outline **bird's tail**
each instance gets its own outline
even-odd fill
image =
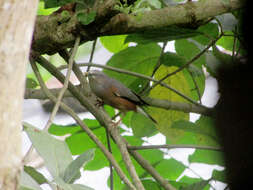
[[[139,106],[137,106],[137,112],[142,114],[151,120],[156,124],[157,124],[157,121],[150,115],[142,108]]]

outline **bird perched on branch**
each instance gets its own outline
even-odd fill
[[[149,105],[144,101],[135,93],[120,82],[112,78],[111,78],[104,73],[100,71],[96,70],[94,70],[87,73],[85,74],[88,76],[90,87],[93,93],[98,97],[106,104],[118,109],[124,113],[128,111],[134,111],[142,114],[153,121],[155,123],[157,123],[141,106]]]

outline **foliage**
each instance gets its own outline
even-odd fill
[[[236,27],[241,22],[231,13],[218,16],[211,22],[204,24],[197,29],[184,28],[173,26],[125,35],[105,36],[99,39],[103,47],[113,54],[105,65],[152,77],[156,81],[163,79],[165,75],[173,74],[164,79],[163,83],[179,92],[172,91],[160,85],[151,88],[156,82],[151,82],[146,78],[126,74],[107,69],[102,70],[108,75],[120,81],[135,92],[140,94],[146,91],[146,95],[155,99],[160,99],[178,103],[191,104],[201,107],[200,103],[205,89],[205,83],[207,76],[216,77],[217,69],[222,65],[227,64],[243,51],[240,41]],[[109,162],[101,150],[81,128],[78,124],[66,125],[52,124],[47,132],[41,131],[28,124],[24,124],[26,132],[36,150],[43,159],[46,167],[53,177],[51,182],[35,169],[26,165],[21,176],[21,189],[41,189],[40,185],[47,183],[53,190],[59,187],[63,189],[84,190],[92,188],[82,185],[73,183],[80,178],[80,169],[91,170],[97,170],[109,166]],[[145,110],[157,121],[157,125],[141,115],[134,113],[127,113],[123,120],[124,127],[120,128],[120,133],[130,145],[141,146],[145,143],[145,137],[150,137],[161,132],[166,138],[166,143],[176,145],[201,145],[215,148],[219,147],[219,138],[216,133],[213,118],[209,116],[201,115],[197,121],[193,122],[189,120],[189,110],[173,110],[147,106]],[[209,189],[211,180],[217,180],[226,183],[225,172],[214,170],[212,177],[207,180],[196,178],[185,177],[178,178],[189,167],[173,158],[165,159],[169,152],[159,149],[140,150],[139,152],[144,159],[148,160],[151,166],[157,170],[159,174],[177,189],[183,190],[194,189]],[[93,5],[94,1],[60,0],[54,1],[44,0],[45,9],[40,3],[38,14],[48,15],[56,9],[46,9],[64,5],[70,2],[77,2],[77,18],[83,26],[90,24],[96,19],[96,12],[84,9]],[[130,6],[124,0],[115,8],[124,13],[136,13],[149,10],[158,9],[172,2],[140,0]],[[196,150],[188,159],[189,163],[201,163],[224,166],[223,153],[215,150]],[[133,159],[132,160],[136,171],[146,189],[159,190],[163,188],[156,180]],[[82,120],[104,145],[108,146],[106,131],[95,118]],[[112,140],[110,147],[114,157],[126,175],[129,176],[120,151],[116,143]],[[39,88],[37,80],[32,72],[27,73],[27,88]],[[114,188],[118,190],[128,189],[114,170]],[[169,41],[174,41],[175,51],[165,49],[160,46]],[[39,68],[45,82],[51,76],[45,69]],[[106,110],[110,116],[115,116],[115,110],[107,105]],[[52,136],[63,136],[68,135],[63,142]],[[54,64],[62,64],[63,60],[59,61],[55,57],[56,61],[50,60]],[[216,42],[203,52],[202,51],[214,41]],[[74,161],[71,155],[79,155]],[[126,135],[132,130],[131,136]],[[111,180],[108,179],[108,186]]]

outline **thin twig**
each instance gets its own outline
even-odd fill
[[[165,48],[167,44],[167,41],[163,43],[162,49],[156,65],[151,75],[152,78],[161,65],[161,58],[164,53]],[[140,91],[140,95],[146,94],[145,93],[149,86],[149,83],[147,83],[144,88]]]
[[[80,37],[77,37],[75,43],[72,54],[71,55],[69,61],[68,68],[65,80],[62,88],[61,89],[57,98],[57,101],[50,116],[50,117],[47,122],[44,128],[42,129],[46,132],[52,123],[56,115],[59,108],[60,103],[66,90],[68,87],[69,79],[71,74],[74,58],[77,51],[77,49],[79,45],[80,41]],[[30,155],[32,154],[33,150],[34,149],[32,145],[31,145],[29,149],[25,155],[23,159],[24,163],[26,163],[29,159]]]
[[[199,145],[189,145],[185,144],[179,145],[181,144],[172,145],[167,144],[163,145],[152,145],[136,146],[128,146],[128,149],[131,150],[138,150],[155,149],[166,148],[166,149],[183,148],[189,148],[202,149],[207,150],[222,151],[222,148],[220,147],[205,146]]]
[[[111,162],[109,162],[110,174],[110,190],[112,190],[114,189],[113,186],[114,188],[113,183],[113,167]],[[107,128],[106,127],[106,131],[107,145],[109,146],[107,146],[110,153],[112,153],[112,150],[110,140],[110,134]]]
[[[200,104],[202,104],[201,97],[200,89],[199,88],[196,80],[195,79],[194,75],[193,74],[189,68],[187,68],[187,70],[191,76],[193,82],[195,86],[195,89],[193,89],[197,91],[197,92]]]
[[[90,53],[89,63],[91,63],[93,59],[94,54],[97,41],[97,38],[96,38],[93,43],[92,48],[91,55]],[[89,72],[90,68],[90,66],[87,67],[87,72]]]
[[[65,80],[63,86],[63,87],[59,93],[58,98],[57,96],[57,101],[55,105],[48,121],[44,129],[44,130],[48,130],[48,129],[53,121],[54,118],[59,108],[60,104],[61,101],[64,94],[68,87],[70,77],[74,61],[74,58],[76,54],[80,41],[80,36],[78,36],[75,41],[75,43],[70,57],[68,63],[68,68]]]
[[[87,134],[95,143],[101,150],[109,161],[110,161],[121,179],[126,183],[131,190],[136,190],[136,189],[133,185],[128,179],[116,161],[113,156],[106,148],[102,143],[96,136],[83,122],[75,113],[70,107],[65,104],[61,102],[60,103],[61,108],[67,112],[82,128]],[[41,87],[51,101],[56,102],[57,100],[50,92],[47,88],[42,78],[41,77],[37,67],[35,63],[33,61],[32,65],[36,76],[39,82]]]
[[[88,93],[87,88],[88,90],[87,86],[88,88],[88,83],[81,70],[78,65],[79,64],[74,63],[76,62],[74,60],[73,66],[73,70],[76,76],[80,82],[82,91],[84,94]],[[58,52],[61,57],[67,62],[68,62],[68,61],[70,57],[70,56],[69,52],[65,49],[66,50],[62,50]],[[65,67],[66,69],[66,64]],[[84,90],[85,89],[87,90]]]
[[[141,167],[147,171],[165,190],[176,190],[169,182],[160,175],[150,163],[146,160],[136,151],[129,149],[130,154],[133,156],[135,160],[139,163]],[[128,147],[130,147],[128,143],[125,141]]]

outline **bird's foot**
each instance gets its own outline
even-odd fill
[[[103,100],[97,98],[95,105],[95,106],[100,107],[104,105],[104,104]]]

